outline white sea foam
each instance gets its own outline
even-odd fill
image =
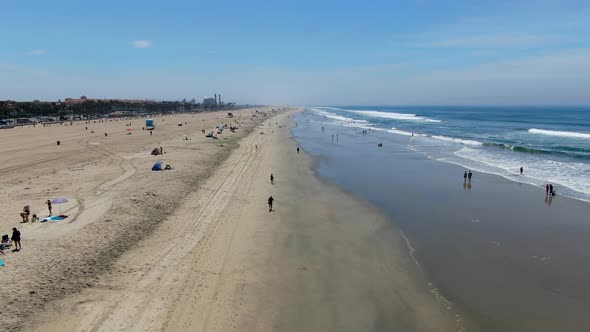
[[[313,111],[317,114],[325,117],[331,119],[343,122],[350,123],[357,123],[361,124],[362,123],[366,124],[369,122],[365,120],[358,120],[346,117],[329,112],[322,110],[318,108],[311,108],[309,109]]]
[[[439,140],[448,141],[459,143],[466,145],[473,146],[481,146],[484,144],[482,143],[477,141],[454,138],[443,136],[433,136],[431,137]]]
[[[419,116],[418,117],[416,114],[402,113],[382,112],[376,111],[349,110],[346,111],[355,113],[361,115],[371,117],[383,118],[396,120],[409,121],[414,121],[431,122],[440,123],[440,120],[431,119]]]
[[[341,108],[331,107],[315,107],[319,109],[335,110],[337,111],[342,110]]]
[[[392,129],[386,130],[390,133],[401,135],[408,136],[412,136],[412,133],[410,132],[405,131],[394,128],[390,128]]]
[[[582,133],[576,132],[560,131],[546,130],[540,129],[532,128],[528,130],[528,132],[534,134],[539,134],[553,136],[562,137],[573,138],[586,139],[590,139],[590,133]]]
[[[485,149],[480,149],[469,147],[465,147],[454,153],[454,155],[462,159],[450,158],[443,158],[439,160],[456,163],[478,171],[500,175],[512,180],[532,184],[538,186],[543,186],[547,183],[552,183],[557,186],[558,193],[571,197],[583,200],[590,201],[590,165],[582,163],[570,162],[561,162],[545,159],[534,155],[510,154],[500,151],[492,151]],[[519,167],[525,166],[525,176],[519,176]]]

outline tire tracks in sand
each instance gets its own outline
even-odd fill
[[[176,305],[186,292],[191,294],[203,284],[212,284],[213,297],[220,285],[217,277],[224,268],[224,262],[214,268],[203,266],[207,262],[204,258],[211,248],[210,241],[215,238],[216,234],[236,212],[233,208],[236,203],[243,200],[251,185],[257,162],[256,154],[261,150],[261,141],[265,141],[267,137],[253,133],[240,142],[242,146],[223,163],[201,189],[189,196],[180,208],[170,218],[170,222],[161,227],[169,227],[166,237],[152,247],[148,244],[149,258],[143,257],[146,264],[140,273],[127,275],[127,287],[118,287],[117,291],[105,290],[101,297],[83,321],[76,323],[77,329],[88,331],[119,331],[160,330],[170,328],[170,321],[177,315],[184,315],[195,308],[183,308]],[[204,324],[205,329],[208,324],[207,319]],[[187,219],[187,215],[195,216]]]

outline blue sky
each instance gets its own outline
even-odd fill
[[[244,103],[319,104],[420,104],[486,105],[547,104],[590,105],[590,1],[424,1],[99,1],[3,1],[0,28],[0,99],[29,100],[33,99],[54,100],[83,95],[94,97],[172,99],[199,98],[219,92],[228,100]]]

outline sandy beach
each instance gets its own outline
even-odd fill
[[[8,250],[0,257],[5,263],[0,276],[0,296],[9,304],[2,309],[2,324],[6,327],[20,327],[48,303],[94,285],[104,273],[110,270],[120,255],[149,234],[174,211],[188,192],[194,191],[220,162],[225,160],[240,138],[246,136],[265,116],[252,109],[237,112],[238,116],[229,120],[224,112],[176,115],[157,117],[154,134],[142,130],[145,119],[79,122],[0,130],[2,171],[0,205],[6,215],[0,222],[1,233],[11,235],[12,226],[19,228],[22,234],[22,249],[19,253]],[[53,214],[66,214],[68,218],[59,222],[21,224],[19,214],[25,205],[31,205],[31,213],[43,218],[49,215],[45,200],[66,197],[67,203],[53,205]],[[239,129],[234,133],[227,130],[216,139],[205,138],[201,130],[211,131],[221,122],[230,123],[238,122]],[[152,172],[151,167],[158,159],[174,168],[164,172]],[[165,155],[150,156],[151,149],[163,147]]]
[[[297,155],[296,144],[291,138],[289,112],[275,116],[238,141],[227,140],[236,146],[227,157],[218,152],[218,140],[212,148],[221,162],[200,181],[192,175],[184,180],[176,178],[149,188],[139,186],[119,191],[131,201],[122,208],[116,199],[99,220],[78,229],[64,241],[57,229],[53,241],[39,236],[34,240],[44,244],[52,243],[64,256],[83,251],[85,256],[76,258],[74,266],[53,260],[55,267],[68,272],[51,276],[61,281],[40,288],[32,295],[21,292],[20,296],[38,297],[45,287],[66,287],[59,299],[45,302],[23,321],[15,312],[11,323],[25,330],[46,331],[229,331],[373,330],[434,331],[456,331],[458,326],[450,313],[425,286],[426,281],[408,253],[404,238],[379,211],[335,187],[318,179],[312,168],[312,161],[303,151]],[[166,212],[132,220],[122,212],[138,204],[135,200],[149,201],[140,208]],[[4,281],[2,291],[9,295],[17,289],[35,289],[35,279],[27,283],[15,278],[10,288]],[[23,229],[23,255],[32,245],[27,228]],[[199,149],[198,156],[187,157],[185,166],[205,162]],[[107,252],[94,259],[87,251],[106,246]],[[269,212],[266,202],[270,194],[275,198],[274,211]],[[86,231],[98,239],[76,241]],[[27,264],[29,270],[43,262],[43,256]],[[136,228],[149,231],[147,236],[133,235]],[[122,216],[121,225],[110,215],[114,212]],[[16,254],[6,263],[19,264]],[[270,183],[270,173],[275,175],[275,185]],[[145,184],[151,183],[144,172]],[[133,188],[144,188],[133,194]],[[177,154],[193,154],[185,150]]]

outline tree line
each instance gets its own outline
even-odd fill
[[[76,115],[90,117],[104,116],[114,112],[129,113],[129,115],[136,114],[170,113],[179,112],[206,111],[228,109],[236,109],[235,103],[231,103],[219,105],[204,105],[200,103],[189,103],[182,101],[144,102],[131,102],[115,100],[87,100],[81,103],[69,104],[60,101],[56,102],[28,102],[0,101],[0,118],[25,118],[49,116],[53,117],[57,116]]]

